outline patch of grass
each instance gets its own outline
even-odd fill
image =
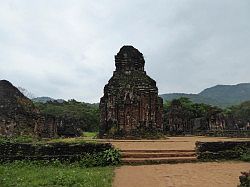
[[[10,142],[11,143],[35,143],[40,142],[42,141],[37,138],[32,136],[30,136],[25,135],[21,136],[7,137],[0,136],[0,143]]]
[[[76,165],[63,164],[59,163],[51,164],[42,164],[42,162],[37,162],[19,161],[17,162],[0,164],[0,181],[1,187],[7,187],[14,186],[25,187],[30,186],[34,187],[43,186],[51,186],[55,187],[64,186],[69,186],[82,187],[80,186],[89,187],[112,187],[112,179],[114,175],[113,171],[113,167],[102,167],[86,168],[82,168]]]
[[[13,143],[31,143],[35,144],[52,143],[82,143],[91,142],[95,142],[97,141],[93,138],[96,138],[98,133],[96,132],[85,132],[82,137],[69,138],[59,137],[61,138],[47,139],[40,139],[36,137],[30,136],[22,136],[8,137],[0,136],[0,143],[8,143],[6,142]]]
[[[89,138],[93,138],[92,139],[97,137],[98,133],[96,132],[84,132],[83,135],[83,137]]]
[[[78,137],[76,138],[60,138],[52,139],[46,142],[51,143],[82,143],[91,142],[95,143],[97,141],[93,139],[94,140],[87,140],[83,137]]]

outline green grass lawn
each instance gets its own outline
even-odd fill
[[[63,164],[44,164],[38,163],[28,162],[22,161],[24,162],[16,162],[12,163],[0,164],[0,187],[11,187],[15,186],[22,187],[35,187],[42,186],[59,187],[63,186],[76,187],[80,186],[89,187],[111,187],[114,174],[114,167],[102,167],[86,168],[82,168],[78,166]]]
[[[49,143],[83,143],[90,142],[94,142],[98,141],[96,139],[98,133],[96,132],[84,132],[82,136],[81,137],[69,138],[57,138],[46,141]]]
[[[98,132],[84,132],[83,135],[84,137],[91,138],[96,138],[98,134]]]
[[[90,142],[94,142],[98,141],[96,140],[98,133],[96,132],[84,132],[82,136],[78,137],[70,138],[65,138],[63,137],[50,139],[46,140],[47,139],[38,139],[37,137],[27,136],[8,137],[4,137],[0,136],[0,143],[8,142],[17,143],[33,143],[37,144],[54,143],[83,143]]]

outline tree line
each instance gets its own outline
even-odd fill
[[[195,103],[184,97],[170,101],[166,101],[163,106],[164,128],[164,132],[172,132],[176,134],[191,133],[194,131],[211,130],[229,130],[250,129],[250,101],[243,102],[239,105],[232,106],[224,109],[214,106],[202,103]],[[86,131],[94,132],[95,131],[99,131],[99,109],[98,104],[90,104],[76,101],[72,99],[61,103],[56,101],[52,101],[45,103],[35,103],[35,105],[43,114],[52,116],[60,120],[65,123],[60,127],[59,125],[59,133],[62,131],[68,133],[76,132],[80,133]]]

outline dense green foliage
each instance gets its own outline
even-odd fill
[[[168,101],[164,103],[164,111],[167,112],[170,110],[172,104],[175,105],[179,105],[180,107],[180,111],[182,112],[181,116],[186,117],[190,119],[192,118],[196,118],[203,117],[211,115],[215,113],[219,113],[223,111],[223,110],[217,107],[202,103],[193,103],[190,99],[185,97],[180,97],[182,98],[171,100],[173,101]]]
[[[182,97],[186,97],[190,99],[192,102],[199,103],[203,103],[216,106],[223,108],[229,107],[229,106],[233,105],[237,105],[245,101],[250,100],[250,83],[242,83],[244,84],[230,85],[218,85],[204,90],[198,94],[188,94],[182,93],[162,94],[161,97],[166,101],[170,101],[174,99],[178,99]]]
[[[34,187],[47,186],[52,186],[56,187],[63,186],[73,186],[78,187],[82,186],[87,187],[112,187],[112,179],[114,175],[112,167],[81,168],[79,164],[62,164],[58,162],[51,163],[39,162],[19,161],[17,162],[0,164],[0,181],[1,187],[7,187],[16,186],[25,187],[30,186]]]
[[[120,158],[121,158],[120,152],[116,149],[109,149],[102,152],[93,154],[86,154],[79,162],[80,166],[85,167],[105,166],[113,165],[114,166],[120,164],[121,160]]]
[[[212,115],[216,115],[223,112],[223,110],[217,107],[209,105],[202,103],[194,103],[187,98],[183,97],[180,97],[182,98],[172,100],[171,102],[168,101],[164,103],[163,107],[164,111],[164,125],[165,131],[169,131],[169,127],[167,125],[167,121],[169,117],[174,115],[177,120],[181,119],[183,123],[188,124],[186,123],[192,124],[191,121],[192,120],[196,118],[204,118],[205,120],[209,119]],[[200,130],[202,130],[206,128],[206,126],[202,126]]]
[[[248,162],[250,162],[250,148],[246,149],[245,151],[241,152],[240,159],[240,160]]]
[[[164,104],[164,122],[166,131],[170,130],[166,126],[166,122],[168,117],[167,113],[173,108],[173,105],[179,105],[180,107],[174,111],[185,121],[189,121],[193,119],[200,118],[207,120],[212,116],[217,115],[221,115],[230,117],[231,121],[233,119],[237,120],[237,123],[241,122],[245,124],[250,121],[250,101],[247,101],[239,105],[232,106],[224,109],[214,106],[202,103],[193,103],[190,99],[183,97],[170,101],[166,101]],[[70,101],[60,103],[55,101],[54,102],[40,103],[34,103],[45,115],[49,115],[54,116],[61,119],[65,119],[65,124],[71,125],[75,128],[79,128],[83,131],[99,131],[99,109],[97,104],[90,104],[74,101],[76,100],[68,100]],[[71,132],[71,129],[67,130]]]
[[[164,101],[171,101],[175,99],[178,99],[182,97],[185,97],[191,100],[192,102],[197,103],[203,103],[213,105],[217,106],[215,105],[217,105],[217,101],[216,100],[211,98],[207,98],[198,94],[194,94],[178,93],[171,93],[167,94],[163,94],[159,96],[162,97]]]
[[[250,128],[250,100],[237,105],[222,109],[218,107],[202,103],[194,103],[189,99],[184,97],[180,97],[182,98],[171,100],[173,101],[168,101],[164,103],[164,122],[165,130],[167,131],[169,130],[167,125],[169,117],[173,117],[177,120],[176,124],[188,124],[192,126],[195,119],[204,120],[199,123],[204,126],[199,127],[199,130],[208,130],[208,122],[214,121],[215,118],[226,121],[226,125],[225,129],[232,130],[236,129],[236,126],[233,124],[237,124],[239,128]],[[190,126],[189,129],[193,129]]]
[[[229,115],[231,115],[238,119],[242,120],[240,121],[247,123],[245,122],[250,122],[250,101],[248,101],[241,103],[241,104],[230,107],[225,110],[225,114],[226,113]]]
[[[99,127],[99,109],[97,105],[95,104],[90,104],[74,101],[76,100],[68,100],[70,101],[60,103],[55,101],[56,102],[39,103],[35,103],[35,106],[38,107],[43,114],[53,116],[57,118],[65,120],[67,124],[72,124],[78,128],[82,129],[82,131],[98,131]]]

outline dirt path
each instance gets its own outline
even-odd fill
[[[195,148],[195,142],[198,141],[210,142],[213,141],[235,141],[250,140],[250,138],[236,138],[216,137],[211,137],[196,136],[192,137],[169,137],[168,139],[164,140],[111,140],[107,142],[110,142],[116,147],[123,150],[139,150],[137,149],[146,150],[154,149],[161,150],[174,150],[172,149],[179,150],[191,150]]]
[[[223,162],[219,163],[213,162],[207,163],[196,163],[174,164],[154,165],[132,166],[122,166],[116,169],[116,173],[114,181],[114,187],[235,187],[239,184],[239,180],[240,172],[250,170],[250,163],[238,162]]]

